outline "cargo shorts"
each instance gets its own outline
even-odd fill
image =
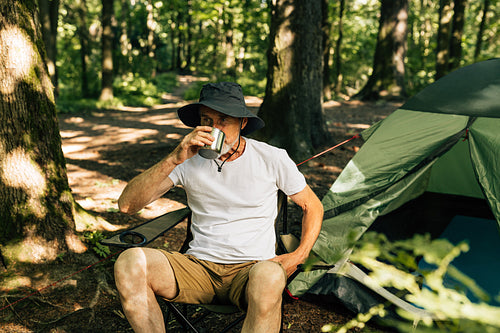
[[[178,290],[178,295],[174,298],[165,300],[173,302],[193,304],[233,304],[239,307],[243,311],[247,310],[246,294],[245,296],[249,272],[252,267],[258,261],[253,261],[235,264],[220,264],[198,259],[192,255],[160,250],[166,256],[170,263],[176,279]]]

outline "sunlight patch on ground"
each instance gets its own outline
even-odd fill
[[[183,208],[186,206],[176,201],[165,198],[161,198],[147,206],[139,212],[139,215],[144,218],[149,219],[155,218],[164,214],[168,212]]]
[[[83,131],[76,131],[68,130],[66,131],[60,131],[61,137],[64,139],[68,139],[76,137],[83,136],[85,135],[85,132]]]

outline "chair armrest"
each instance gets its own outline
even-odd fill
[[[146,245],[154,240],[164,233],[169,230],[182,221],[191,214],[191,211],[188,207],[170,212],[130,229],[124,231],[109,238],[101,240],[100,243],[107,246],[113,246],[125,248],[136,247],[141,247]],[[139,240],[133,242],[126,240],[128,235],[132,236]]]

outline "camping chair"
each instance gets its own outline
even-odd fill
[[[184,208],[170,212],[113,236],[100,242],[104,245],[125,248],[138,247],[142,247],[147,245],[160,236],[187,218],[187,233],[184,242],[179,251],[185,253],[192,238],[190,230],[191,222],[191,212],[189,208]],[[203,309],[207,310],[205,314],[195,319],[190,318],[187,314],[186,305],[165,301],[167,309],[164,314],[165,325],[167,332],[170,314],[173,314],[175,318],[183,327],[186,331],[201,332],[194,326],[200,321],[212,312],[223,314],[233,314],[241,311],[235,305],[198,305]],[[297,238],[288,232],[287,209],[287,197],[282,191],[278,191],[278,212],[275,224],[275,229],[277,233],[277,253],[286,253],[288,249],[297,247],[299,242]],[[219,332],[228,332],[246,318],[244,313],[238,317]]]

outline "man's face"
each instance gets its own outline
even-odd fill
[[[205,106],[201,105],[200,108],[200,124],[203,126],[209,126],[217,128],[224,132],[225,136],[225,144],[229,145],[229,149],[233,147],[237,142],[239,136],[240,130],[240,125],[242,130],[246,126],[247,122],[247,118],[238,118],[226,115]]]

